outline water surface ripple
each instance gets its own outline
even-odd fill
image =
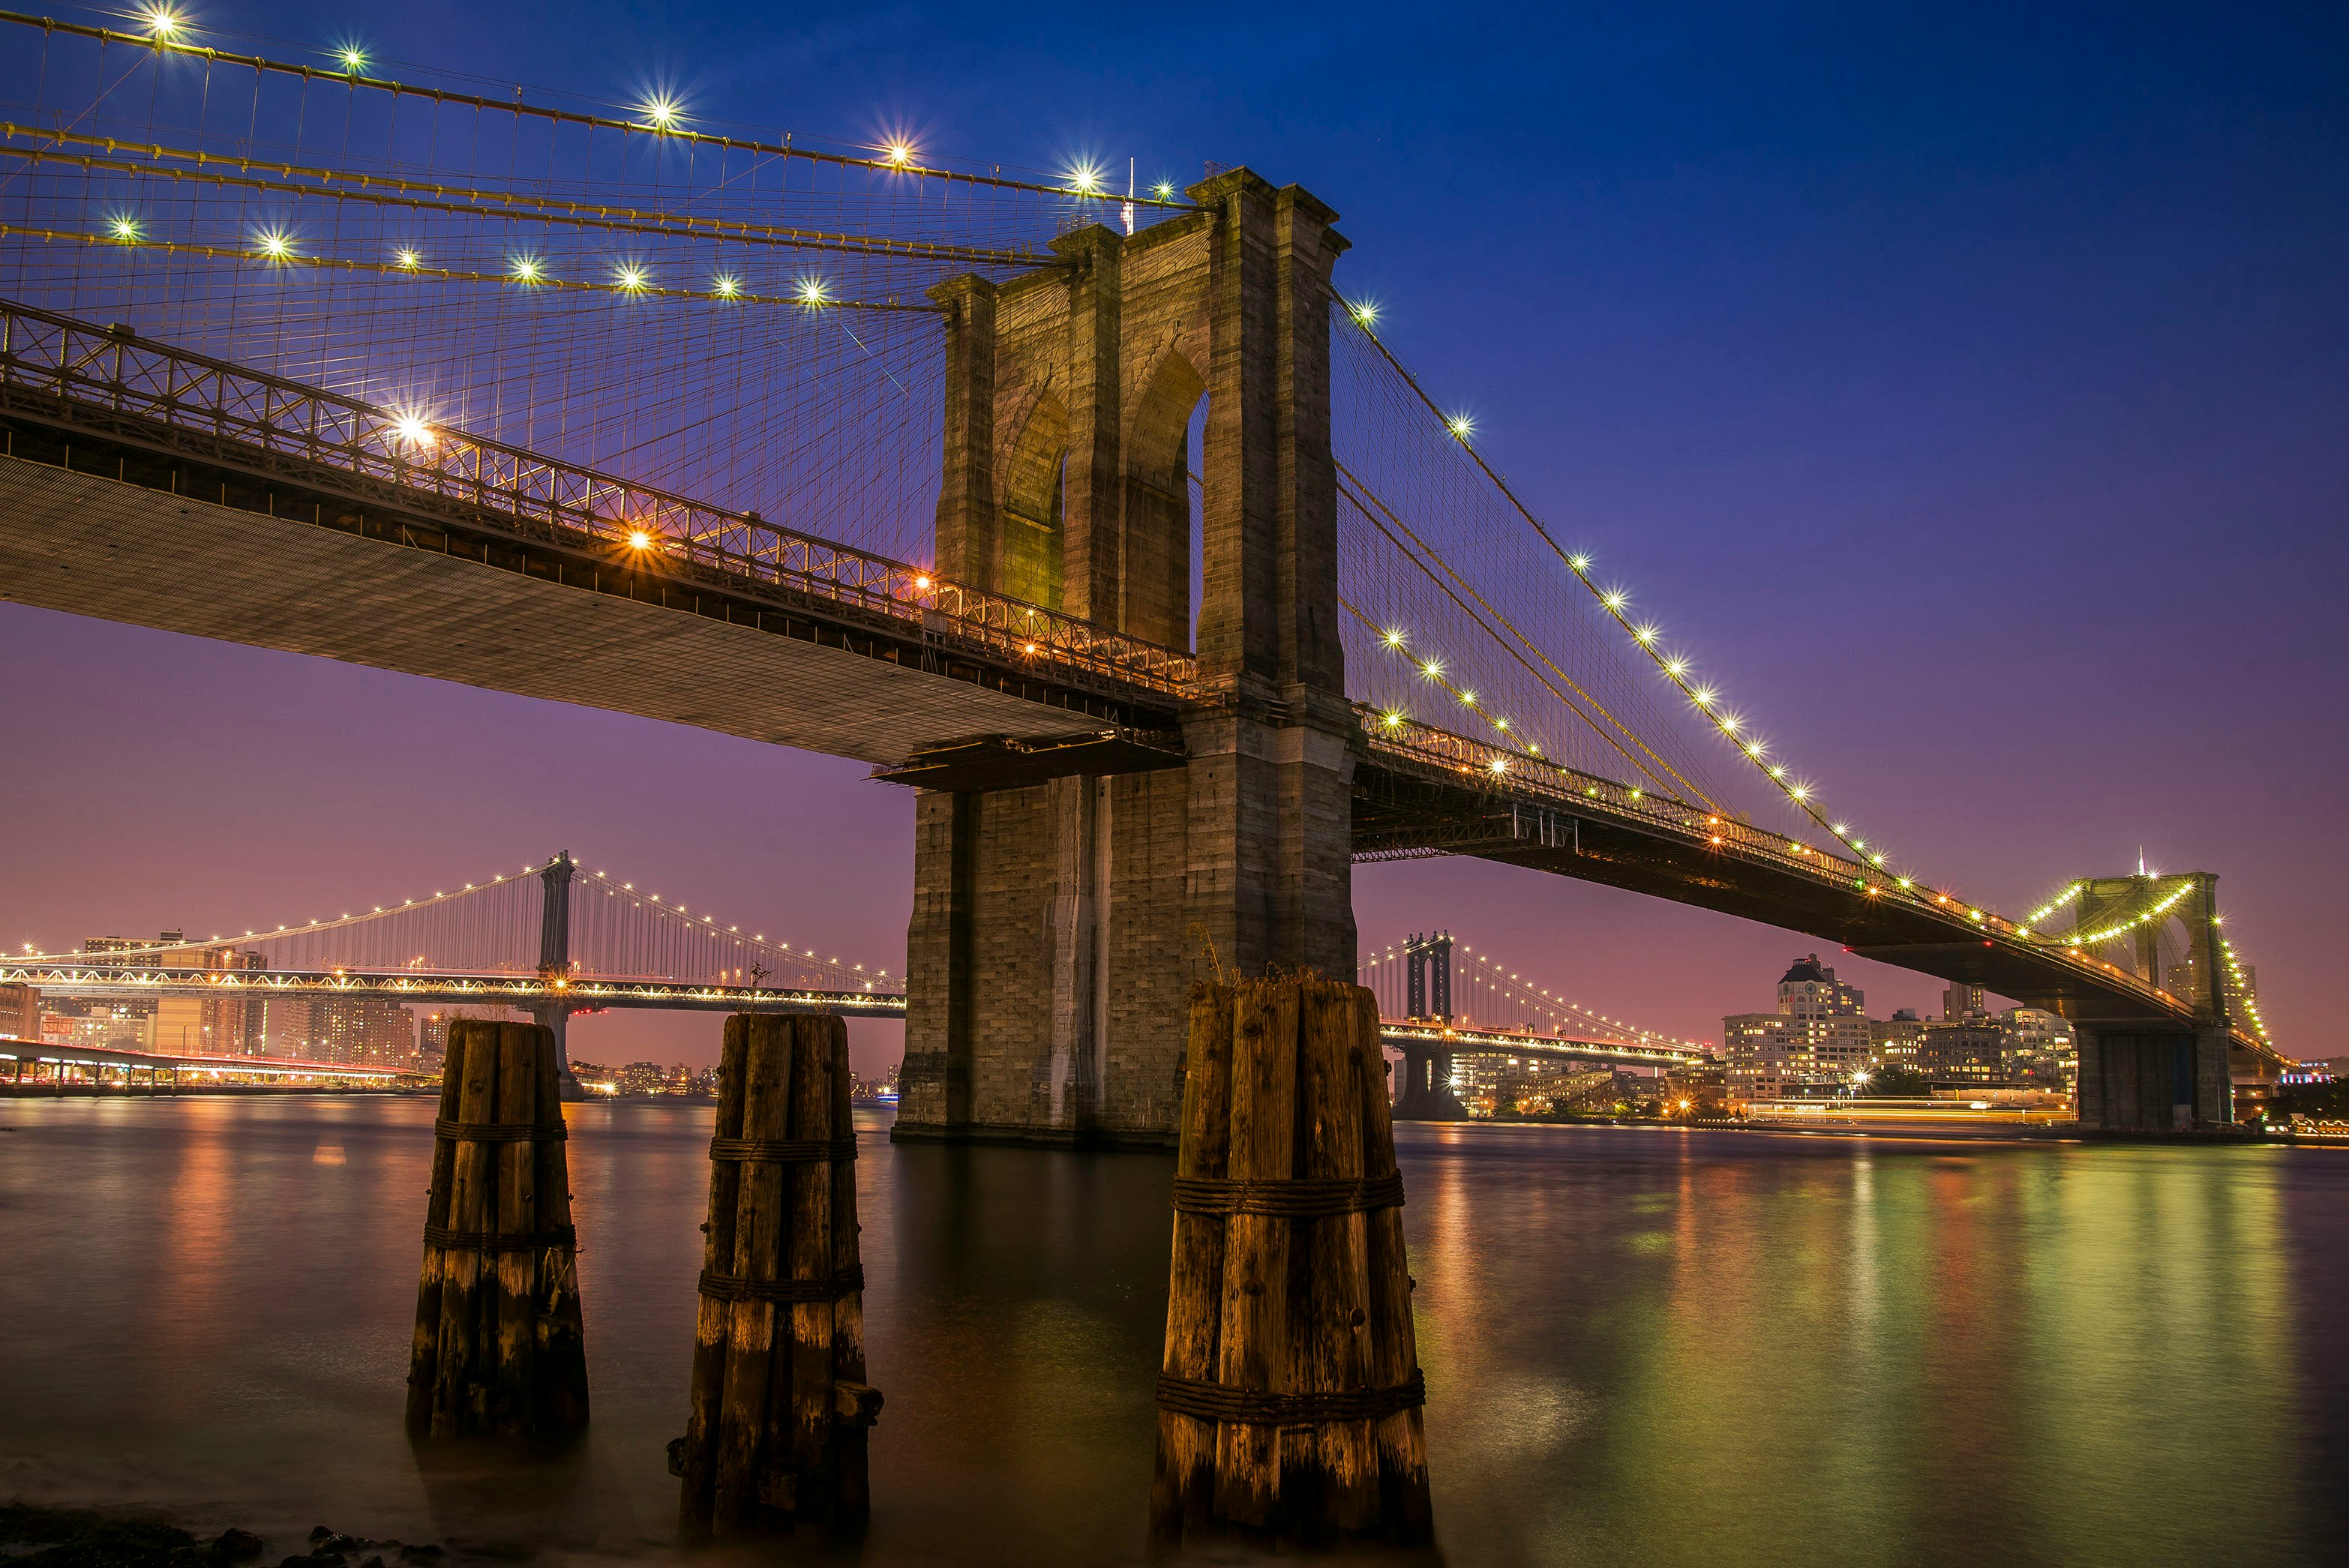
[[[1970,1143],[1484,1125],[1400,1130],[1440,1543],[1453,1563],[2280,1564],[2340,1559],[2349,1511],[2349,1155],[2319,1150]],[[193,1525],[250,1524],[285,1552],[310,1527],[605,1561],[672,1558],[675,1497],[663,1445],[682,1430],[711,1117],[708,1105],[647,1103],[572,1107],[571,1156],[595,1415],[574,1452],[526,1461],[473,1449],[418,1456],[400,1429],[434,1105],[426,1099],[198,1098],[6,1102],[0,1134],[0,1497],[157,1504]],[[1168,1159],[889,1145],[882,1119],[859,1116],[870,1362],[888,1401],[871,1449],[876,1517],[861,1555],[867,1563],[1142,1561],[1168,1238]]]

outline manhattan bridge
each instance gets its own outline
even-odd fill
[[[704,119],[676,100],[604,106],[554,93],[477,93],[345,47],[289,58],[233,50],[161,7],[118,29],[0,12],[0,598],[613,710],[857,759],[916,795],[916,902],[895,975],[709,929],[595,966],[554,922],[551,878],[583,923],[626,902],[564,855],[497,878],[536,903],[491,961],[442,926],[428,978],[373,909],[318,925],[381,934],[272,951],[269,973],[344,986],[510,983],[514,1006],[789,1004],[902,1013],[907,1027],[899,1136],[1164,1142],[1178,1098],[1186,993],[1202,974],[1281,967],[1368,975],[1350,903],[1355,861],[1456,854],[1602,883],[1812,934],[1857,954],[2060,1012],[2077,1031],[2084,1125],[2160,1130],[2231,1121],[2231,1075],[2280,1067],[2207,873],[2114,875],[2055,866],[2043,908],[2002,913],[1922,865],[1765,730],[1653,603],[1524,497],[1382,336],[1377,304],[1347,292],[1336,211],[1239,166],[1136,186],[1123,170],[1030,170]],[[1505,1026],[1666,1061],[1685,1047],[1527,1004]],[[71,957],[34,954],[0,975],[57,985]]]

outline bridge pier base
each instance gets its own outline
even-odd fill
[[[895,1139],[1041,1143],[1066,1146],[1167,1146],[1173,1125],[1188,979],[1182,894],[1188,803],[1181,770],[1104,778],[1067,778],[1020,789],[921,792],[917,797],[915,908],[908,933],[909,1016]]]
[[[1396,1120],[1455,1121],[1467,1119],[1469,1115],[1452,1087],[1453,1057],[1451,1051],[1408,1044],[1403,1047],[1404,1062],[1403,1080],[1392,1114]]]
[[[2234,1119],[2227,1029],[2214,1024],[2189,1031],[2163,1032],[2078,1028],[2078,1119],[2082,1130],[2134,1132],[2178,1132],[2231,1124]]]
[[[537,1003],[530,1006],[527,1009],[535,1024],[548,1030],[552,1041],[554,1057],[563,1098],[567,1100],[581,1098],[570,1068],[567,1048],[567,1022],[572,1011],[568,1005],[557,1003]]]

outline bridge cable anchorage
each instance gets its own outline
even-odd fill
[[[195,45],[151,34],[138,34],[0,9],[0,24],[13,24],[108,44],[119,44],[315,82],[429,99],[434,103],[585,128],[653,136],[679,143],[965,185],[1063,198],[1080,196],[1103,202],[1184,213],[1204,210],[1190,201],[1138,194],[1126,196],[919,164],[890,156],[869,157],[823,151],[791,141],[777,143],[691,129],[674,123],[670,109],[667,123],[624,119],[531,103],[520,98],[494,98]]]
[[[113,247],[130,246],[149,252],[234,261],[267,260],[280,265],[437,282],[478,283],[511,286],[520,283],[535,289],[589,293],[647,299],[680,299],[717,304],[777,305],[805,309],[891,312],[936,316],[945,314],[943,307],[932,304],[839,299],[827,296],[761,294],[739,291],[688,290],[642,283],[602,283],[555,277],[538,270],[521,279],[512,273],[487,273],[316,255],[140,238],[127,241],[101,232],[51,229],[0,222],[0,235]]]
[[[0,139],[49,141],[136,152],[153,161],[146,163],[41,147],[0,149],[0,156],[69,163],[87,170],[109,171],[455,215],[517,219],[631,234],[720,238],[738,243],[966,264],[1027,268],[1068,266],[1066,260],[1049,252],[992,248],[876,235],[865,236],[554,198],[529,193],[412,181],[380,173],[354,173],[327,167],[279,163],[59,129],[40,129],[0,121]],[[214,163],[288,177],[279,180],[210,171]],[[199,165],[188,170],[163,165],[168,159]]]
[[[1864,861],[1881,866],[1884,858],[1879,851],[1872,861],[1864,841],[1857,840],[1812,802],[1807,787],[1786,783],[1783,768],[1776,771],[1762,758],[1765,748],[1738,739],[1736,725],[1724,726],[1716,711],[1717,695],[1690,680],[1684,662],[1668,658],[1651,637],[1641,637],[1625,613],[1627,596],[1602,589],[1589,577],[1588,558],[1567,551],[1475,445],[1371,326],[1360,310],[1349,304],[1348,312],[1357,331],[1431,414],[1440,420],[1475,467],[1627,635],[1781,794],[1822,829],[1847,846]]]

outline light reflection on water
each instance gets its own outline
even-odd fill
[[[1401,1130],[1440,1542],[1453,1563],[2305,1563],[2341,1542],[2349,1430],[2349,1159],[2315,1151],[1912,1142],[1603,1129],[1406,1127]],[[0,1104],[0,1495],[161,1504],[199,1524],[244,1523],[280,1538],[324,1522],[355,1532],[633,1558],[667,1557],[675,1498],[663,1445],[680,1430],[706,1182],[707,1105],[572,1107],[572,1162],[595,1412],[589,1440],[569,1456],[525,1462],[470,1449],[418,1460],[399,1426],[434,1103],[420,1099],[159,1099]],[[866,1562],[1141,1560],[1168,1228],[1166,1159],[891,1145],[864,1117],[860,1180],[873,1376],[888,1398],[872,1449],[876,1517]]]

